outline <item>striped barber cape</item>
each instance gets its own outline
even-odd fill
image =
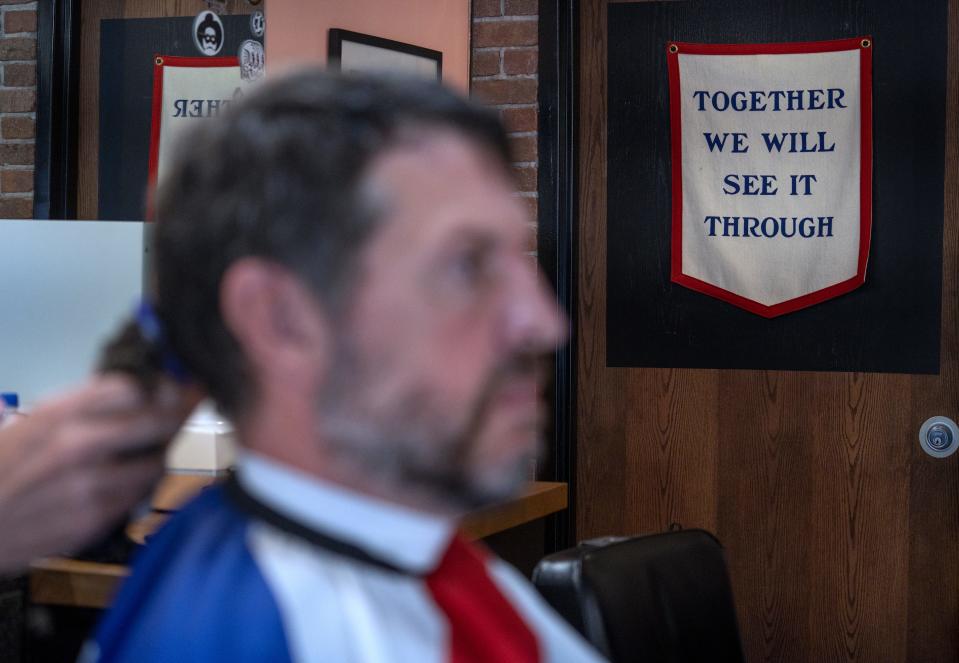
[[[595,662],[603,659],[543,602],[532,586],[512,567],[456,535],[454,522],[384,502],[323,482],[248,451],[239,458],[236,478],[204,491],[151,539],[80,661],[152,663],[191,661],[342,662],[346,663],[411,662],[421,663],[501,661]]]

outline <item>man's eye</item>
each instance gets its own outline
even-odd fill
[[[488,274],[488,259],[486,251],[470,250],[461,253],[454,258],[450,266],[453,278],[462,284],[471,286],[479,284]]]

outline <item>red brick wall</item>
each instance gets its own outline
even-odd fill
[[[26,2],[22,0],[0,0],[0,95],[0,218],[32,218],[36,106],[36,92],[37,2]]]
[[[531,220],[535,222],[537,209],[537,124],[538,0],[472,0],[473,17],[471,74],[473,95],[497,108],[508,130],[512,147],[518,194],[529,203]]]

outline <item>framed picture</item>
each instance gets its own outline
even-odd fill
[[[374,36],[340,29],[332,28],[329,32],[328,58],[330,67],[347,72],[383,72],[421,76],[425,78],[441,79],[442,67],[442,52],[418,46]]]

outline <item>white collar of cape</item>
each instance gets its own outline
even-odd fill
[[[426,574],[437,567],[456,530],[455,520],[417,510],[353,491],[341,485],[322,480],[286,464],[248,450],[242,450],[238,455],[236,464],[237,478],[249,494],[278,513],[326,535],[357,547],[400,568],[416,574]]]

